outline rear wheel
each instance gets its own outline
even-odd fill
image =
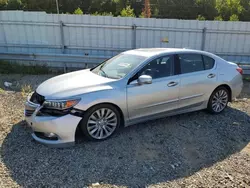
[[[93,107],[87,111],[82,122],[81,122],[80,126],[84,134],[88,139],[93,140],[103,140],[108,138],[116,132],[120,125],[120,115],[118,111],[113,105],[107,104],[102,104]]]
[[[218,114],[222,112],[227,106],[229,99],[229,91],[224,87],[219,87],[214,91],[210,97],[207,109],[208,109],[208,111],[214,114]]]

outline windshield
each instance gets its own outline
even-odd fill
[[[146,57],[128,54],[120,54],[106,61],[90,71],[101,76],[109,78],[118,79],[122,78],[130,72],[141,63],[146,59]]]

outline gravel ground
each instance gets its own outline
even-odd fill
[[[103,142],[90,142],[79,138],[75,147],[61,149],[49,148],[32,140],[30,133],[31,131],[23,120],[23,105],[25,98],[22,92],[17,92],[25,83],[35,86],[52,75],[42,76],[0,75],[0,120],[0,142],[1,146],[0,167],[0,187],[86,187],[164,187],[250,187],[250,82],[246,82],[242,95],[220,115],[211,115],[203,111],[174,116],[144,123],[121,129],[118,134]],[[14,83],[12,89],[4,90],[3,81],[10,81]]]

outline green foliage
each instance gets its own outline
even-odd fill
[[[250,82],[250,76],[245,76],[247,75],[243,76],[243,80]]]
[[[230,16],[235,15],[240,15],[244,10],[244,8],[241,3],[241,0],[216,0],[216,8],[218,12],[218,13],[223,19],[224,20],[230,20]]]
[[[174,18],[177,19],[187,19],[208,20],[243,21],[250,21],[250,0],[140,0],[142,1],[134,0],[58,0],[59,4],[60,13],[75,14],[87,14],[105,16],[140,17]],[[56,0],[0,0],[0,10],[17,10],[40,11],[45,11],[48,13],[56,13]]]
[[[0,9],[16,10],[19,10],[23,8],[23,4],[21,0],[0,0]]]
[[[0,61],[0,74],[46,74],[50,73],[50,69],[49,71],[48,67],[39,65],[31,65],[27,66],[16,63],[10,63],[6,61]]]
[[[216,3],[216,0],[196,0],[195,5],[197,8],[197,14],[200,15],[204,16],[207,20],[213,20],[217,15],[217,11],[215,7]]]
[[[214,18],[214,20],[219,21],[223,21],[223,18],[220,16],[218,16]]]
[[[134,10],[135,9],[133,9],[129,6],[125,7],[127,8],[122,9],[121,14],[120,12],[121,17],[135,17]]]
[[[140,16],[139,14],[139,18],[145,18],[145,16],[144,12],[141,12]]]
[[[234,14],[232,15],[231,15],[229,20],[232,21],[239,21],[239,17],[235,14]]]
[[[159,9],[155,7],[153,10],[153,17],[158,17],[159,15]]]
[[[3,9],[8,5],[8,0],[0,0],[0,8]]]
[[[90,15],[97,16],[113,16],[112,12],[107,13],[109,12],[104,12],[100,13],[96,11],[97,12],[95,12],[92,14]]]
[[[198,15],[198,10],[196,4],[196,0],[174,0],[169,1],[163,0],[158,0],[158,5],[159,13],[160,17],[167,18],[186,19],[196,19]]]
[[[206,20],[204,16],[200,15],[198,15],[197,20],[203,21]]]
[[[83,11],[78,7],[74,12],[73,14],[82,15],[83,13]]]

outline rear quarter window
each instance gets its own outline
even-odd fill
[[[214,59],[207,56],[203,55],[203,57],[205,69],[206,70],[212,69],[214,67],[215,61]]]

